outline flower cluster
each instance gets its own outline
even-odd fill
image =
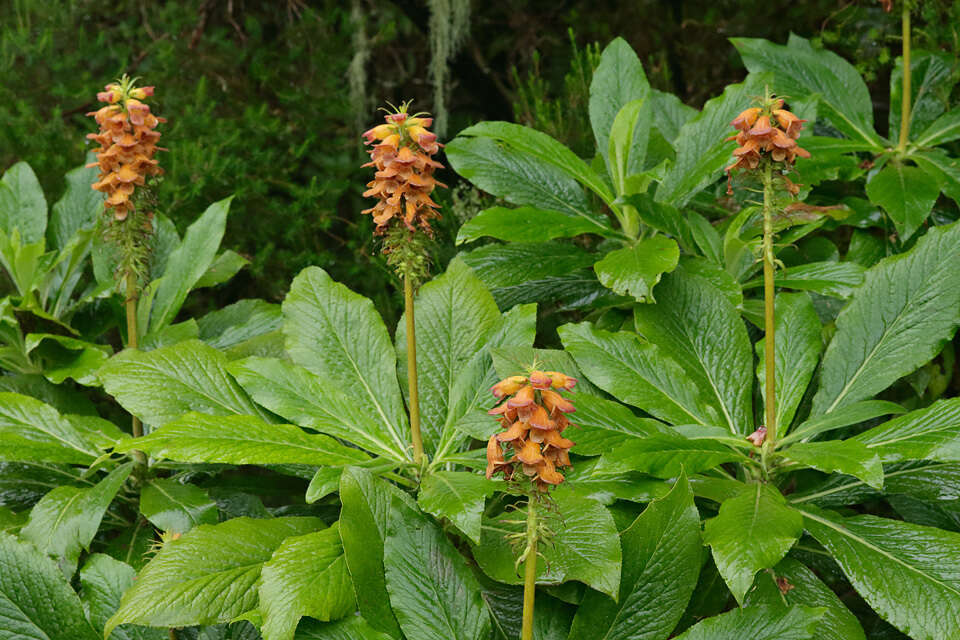
[[[411,232],[419,228],[431,234],[430,220],[440,216],[435,210],[439,207],[429,196],[437,185],[445,186],[433,177],[434,170],[444,166],[431,158],[441,148],[436,135],[428,130],[433,119],[405,113],[405,104],[399,111],[385,115],[385,124],[374,127],[363,134],[367,144],[374,145],[370,152],[371,161],[362,166],[376,168],[375,179],[368,183],[364,196],[379,198],[376,205],[361,212],[372,214],[378,236],[384,234],[393,219],[401,220]]]
[[[144,185],[147,177],[158,175],[163,172],[154,158],[156,152],[163,149],[155,145],[162,134],[154,129],[165,120],[152,114],[148,105],[142,101],[153,94],[153,87],[136,88],[131,80],[124,77],[120,82],[107,85],[104,91],[97,94],[98,101],[109,103],[97,111],[86,114],[94,116],[100,128],[97,134],[88,134],[88,138],[101,144],[96,150],[97,162],[87,166],[97,166],[100,170],[97,182],[91,188],[107,194],[106,207],[113,210],[114,219],[122,222],[134,208],[132,198],[136,185]]]
[[[783,109],[784,104],[782,99],[769,97],[762,107],[755,107],[744,110],[731,122],[732,126],[740,131],[726,140],[736,140],[738,146],[732,153],[738,159],[725,169],[728,174],[735,169],[756,169],[760,164],[762,158],[767,157],[776,162],[782,162],[788,169],[798,156],[804,158],[810,157],[809,152],[797,145],[797,138],[805,121],[800,119],[790,111]]]
[[[575,411],[573,404],[558,391],[573,389],[576,379],[557,372],[532,371],[528,376],[512,376],[501,381],[492,387],[493,395],[505,401],[488,413],[499,417],[499,423],[505,430],[490,437],[487,447],[487,479],[502,471],[508,480],[512,477],[516,466],[532,479],[538,490],[545,491],[552,485],[559,485],[565,478],[557,469],[571,466],[568,451],[575,443],[563,437],[562,433],[570,424],[566,414]],[[504,455],[504,443],[513,451],[508,461]]]

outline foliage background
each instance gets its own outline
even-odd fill
[[[430,79],[442,61],[431,55],[431,24],[435,47],[459,43],[444,80],[448,140],[461,128],[482,119],[515,119],[542,129],[582,153],[593,147],[585,112],[592,44],[623,35],[638,52],[654,87],[671,92],[695,108],[746,73],[727,38],[742,35],[784,42],[790,31],[810,38],[853,61],[871,84],[871,95],[886,96],[892,62],[899,53],[899,14],[886,14],[874,0],[816,0],[800,3],[717,0],[636,1],[586,0],[471,3],[467,0],[388,2],[384,0],[182,0],[178,2],[6,0],[0,3],[0,172],[21,159],[31,163],[48,193],[62,192],[64,172],[84,161],[96,89],[126,71],[157,87],[155,112],[168,118],[162,143],[171,150],[161,159],[167,175],[159,190],[160,205],[182,231],[212,201],[237,193],[224,244],[249,258],[252,265],[231,282],[192,302],[203,311],[246,296],[280,301],[293,275],[309,264],[320,265],[351,288],[375,300],[388,317],[388,327],[398,316],[399,302],[370,235],[370,221],[359,214],[367,171],[358,133],[375,120],[378,104],[414,99],[415,108],[437,111]],[[960,3],[927,0],[916,10],[914,47],[957,52]],[[455,189],[445,193],[448,222],[439,228],[436,261],[446,262],[457,226],[478,209],[477,195]],[[446,25],[451,14],[466,11],[469,17],[460,43]],[[889,104],[876,102],[876,122],[886,122]]]

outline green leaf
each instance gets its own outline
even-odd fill
[[[612,176],[616,173],[615,164],[608,154],[612,144],[619,145],[638,153],[640,162],[628,165],[626,177],[642,170],[643,158],[646,154],[647,136],[649,129],[649,115],[646,126],[637,131],[630,125],[628,135],[621,141],[616,140],[617,134],[626,135],[624,131],[613,132],[617,116],[625,106],[647,97],[651,90],[641,62],[634,51],[624,39],[618,37],[609,43],[601,55],[600,62],[594,71],[590,87],[589,114],[598,152],[602,153]]]
[[[139,574],[133,587],[125,593],[118,610],[109,620],[104,631],[105,638],[119,624],[132,623],[153,626],[174,626],[205,625],[228,622],[255,607],[258,599],[257,590],[262,568],[287,537],[300,536],[326,526],[317,518],[293,517],[258,519],[240,517],[215,525],[201,525],[179,538],[167,542]]]
[[[188,228],[181,243],[172,252],[167,259],[162,275],[154,281],[158,283],[152,306],[149,311],[149,330],[142,329],[146,333],[156,332],[173,322],[188,294],[201,279],[213,263],[225,230],[226,220],[232,196],[214,203],[192,224]]]
[[[118,607],[124,592],[133,586],[136,572],[130,565],[103,554],[91,554],[80,571],[81,600],[92,624],[98,629],[103,629],[108,619],[114,614]],[[165,630],[124,625],[112,632],[110,640],[166,640],[169,636]]]
[[[595,472],[608,475],[637,471],[661,478],[675,478],[682,470],[692,474],[710,469],[727,462],[745,461],[745,457],[726,445],[709,439],[688,439],[675,434],[659,433],[640,439],[634,439],[602,455]]]
[[[919,147],[930,147],[940,145],[960,138],[960,108],[955,108],[939,117],[917,136],[913,143]]]
[[[596,329],[589,323],[563,325],[558,331],[565,348],[571,354],[582,371],[596,385],[619,399],[673,424],[717,424],[717,413],[704,399],[697,386],[680,365],[652,343],[642,342],[635,334],[624,332],[613,333]]]
[[[386,584],[391,604],[405,636],[421,640],[487,640],[490,633],[490,619],[481,596],[480,586],[465,560],[437,526],[424,516],[418,516],[390,525],[384,544],[384,565],[386,573]]]
[[[58,559],[72,570],[75,566],[82,550],[88,550],[91,542],[99,529],[101,521],[110,504],[132,470],[132,462],[115,468],[108,476],[91,488],[85,489],[69,486],[57,487],[44,496],[32,509],[28,523],[19,533],[22,538],[33,543],[39,550]]]
[[[437,471],[428,475],[423,479],[418,496],[418,503],[423,510],[438,518],[447,518],[462,532],[475,543],[479,544],[481,532],[481,519],[486,497],[492,494],[496,488],[497,484],[473,472]]]
[[[97,180],[98,168],[80,166],[68,172],[65,176],[67,187],[62,197],[52,206],[47,234],[50,246],[62,249],[66,247],[70,239],[81,229],[92,227],[104,205],[104,194],[94,190],[89,186]]]
[[[52,407],[31,397],[11,392],[0,392],[0,457],[0,461],[44,462],[75,464],[90,464],[99,454],[98,450],[65,418]]]
[[[837,331],[823,358],[820,388],[813,400],[811,416],[815,417],[872,396],[934,357],[952,336],[960,319],[960,224],[933,228],[920,239],[910,252],[885,259],[866,272],[864,283],[836,320]]]
[[[155,526],[162,531],[182,534],[201,524],[216,524],[219,520],[218,509],[205,490],[197,486],[167,479],[153,478],[141,490],[139,506],[141,514]]]
[[[7,235],[12,235],[13,230],[18,228],[23,244],[36,243],[43,239],[47,224],[47,204],[41,187],[31,167],[25,162],[18,162],[5,171],[2,177],[0,191],[0,231]]]
[[[660,353],[679,363],[721,419],[719,423],[735,435],[753,432],[751,405],[750,373],[752,366],[752,353],[745,326],[739,314],[724,294],[705,280],[681,270],[665,278],[659,288],[661,300],[658,304],[638,306],[634,311],[635,324],[638,332],[659,349]]]
[[[231,250],[227,250],[217,255],[205,272],[195,283],[194,288],[212,287],[230,280],[235,275],[245,266],[250,262],[247,259]]]
[[[401,638],[400,628],[390,606],[384,569],[384,542],[391,517],[393,499],[409,499],[402,491],[364,470],[349,466],[342,473],[340,487],[340,499],[342,504],[340,516],[340,532],[347,566],[352,577],[359,610],[371,626],[396,638]]]
[[[322,385],[335,387],[352,401],[354,413],[364,413],[378,424],[376,433],[380,439],[390,443],[394,451],[408,457],[407,419],[397,378],[396,356],[385,325],[370,300],[333,281],[325,271],[314,266],[303,270],[294,280],[282,306],[286,347],[293,361],[318,376]]]
[[[45,640],[55,638],[68,638],[72,640],[98,640],[99,636],[90,625],[85,616],[79,599],[66,579],[53,562],[30,545],[4,533],[0,533],[0,566],[5,567],[0,573],[0,616],[3,632],[11,638],[22,638],[26,640]]]
[[[801,439],[807,440],[821,433],[864,422],[881,416],[902,413],[906,411],[902,406],[888,401],[876,400],[866,400],[850,404],[827,414],[812,418],[802,423],[785,438],[780,440],[781,445]]]
[[[903,632],[919,640],[934,640],[955,634],[960,616],[960,578],[956,570],[956,560],[960,553],[960,534],[867,515],[844,518],[832,513],[802,506],[806,530],[831,553],[850,582],[867,603],[885,619]]]
[[[340,481],[343,469],[338,467],[321,467],[316,471],[307,488],[305,496],[305,501],[309,504],[316,502],[333,493],[339,489]]]
[[[639,241],[633,246],[612,251],[593,266],[601,283],[621,295],[629,295],[641,302],[656,302],[653,295],[653,288],[660,280],[662,275],[675,269],[679,259],[679,248],[675,240],[659,235]]]
[[[809,263],[783,269],[777,271],[775,277],[775,285],[782,288],[813,291],[822,295],[843,298],[848,298],[863,281],[864,267],[854,262],[843,262],[826,261]],[[763,286],[763,278],[756,278],[744,284],[744,288],[758,288]]]
[[[25,351],[44,361],[44,376],[53,383],[59,384],[70,378],[85,386],[98,386],[96,373],[112,354],[109,346],[96,344],[66,336],[42,333],[31,333],[26,336]]]
[[[729,123],[744,109],[750,105],[753,96],[762,94],[766,85],[772,84],[772,74],[750,74],[744,82],[727,86],[722,96],[707,101],[701,113],[683,125],[676,139],[677,156],[656,192],[657,201],[670,203],[679,207],[685,205],[692,197],[715,181],[732,161],[733,144],[724,140],[734,131]]]
[[[883,208],[890,217],[903,241],[908,240],[924,222],[929,215],[940,193],[940,187],[936,179],[920,168],[889,163],[872,177],[866,186],[866,193],[871,202]]]
[[[447,420],[456,378],[477,351],[482,348],[490,334],[500,322],[500,312],[492,296],[472,270],[461,260],[455,258],[450,263],[445,273],[422,286],[415,299],[416,349],[420,399],[421,429],[425,450],[431,454],[435,452]],[[402,314],[396,333],[396,345],[401,384],[407,386],[407,349],[406,314]]]
[[[811,640],[819,630],[819,624],[824,614],[823,609],[798,606],[787,608],[775,608],[762,606],[735,609],[726,613],[703,620],[676,638],[676,640],[743,640],[747,638],[751,640]]]
[[[651,121],[652,109],[648,101],[642,98],[625,103],[619,111],[610,130],[609,147],[607,157],[608,169],[614,185],[615,193],[621,196],[627,195],[633,191],[627,182],[630,177],[642,172],[646,158]]]
[[[732,42],[739,52],[749,72],[769,71],[774,73],[771,86],[778,94],[790,96],[794,99],[810,96],[818,100],[818,113],[850,139],[870,143],[876,150],[881,147],[879,136],[875,133],[873,123],[873,107],[867,86],[854,66],[830,51],[814,49],[808,40],[791,33],[787,45],[777,45],[763,39],[731,38]]]
[[[652,106],[654,127],[671,145],[675,143],[681,127],[698,113],[697,110],[684,104],[678,97],[671,93],[663,92],[656,89],[650,89],[649,100]]]
[[[775,299],[775,390],[777,417],[777,440],[787,433],[816,368],[823,348],[822,328],[812,302],[806,294],[779,293]],[[766,399],[765,376],[765,360],[764,356],[765,342],[761,339],[755,344],[758,357],[757,378],[762,397]]]
[[[603,229],[594,222],[562,212],[527,206],[512,208],[496,206],[484,210],[468,221],[459,229],[456,240],[457,245],[468,243],[484,237],[490,237],[507,242],[518,242],[523,243],[544,242],[557,238],[568,238],[587,233],[606,235],[613,235],[613,228]]]
[[[127,349],[111,358],[98,374],[107,392],[128,411],[148,424],[160,426],[192,410],[222,416],[237,414],[250,415],[261,415],[257,407],[226,371],[227,359],[222,353],[198,340],[189,340],[147,352]]]
[[[513,243],[505,245],[490,244],[460,255],[464,262],[471,267],[482,282],[489,288],[512,286],[552,276],[564,275],[593,264],[596,259],[596,255],[572,244],[542,243]]]
[[[218,349],[226,349],[281,329],[282,325],[282,314],[279,306],[257,299],[245,299],[209,313],[197,319],[198,337],[211,346]]]
[[[616,402],[587,393],[571,393],[570,398],[576,408],[574,419],[576,427],[566,435],[576,440],[576,452],[581,455],[600,455],[634,440],[658,433],[667,433],[669,428],[659,421],[635,416],[628,407]]]
[[[918,166],[938,181],[940,188],[945,195],[960,204],[960,159],[950,157],[943,150],[935,149],[930,151],[914,153],[913,157]]]
[[[876,489],[883,489],[883,468],[878,454],[856,440],[838,441],[830,441],[800,443],[794,444],[783,452],[784,456],[803,465],[828,473],[842,473],[859,478]]]
[[[704,543],[711,547],[715,563],[737,601],[742,603],[745,595],[752,585],[757,571],[775,566],[784,557],[803,532],[803,517],[788,505],[778,490],[770,485],[756,483],[748,486],[738,495],[722,503],[717,517],[706,521],[704,531]]]
[[[617,529],[609,511],[599,502],[567,493],[557,493],[555,510],[540,510],[541,519],[555,534],[550,545],[541,545],[543,555],[538,562],[537,584],[549,584],[577,580],[611,597],[616,597],[619,591],[620,578],[621,550],[617,537]],[[483,571],[494,580],[510,584],[522,584],[522,579],[515,567],[516,554],[503,536],[524,531],[525,523],[519,520],[515,511],[485,521],[480,545],[474,547],[474,556]]]
[[[296,630],[295,640],[389,640],[390,636],[375,629],[365,620],[359,616],[350,616],[344,619],[327,623],[309,620],[303,621]]]
[[[686,477],[681,475],[671,492],[653,503],[620,535],[623,552],[622,573],[619,596],[616,601],[590,590],[580,605],[567,640],[665,640],[677,625],[697,584],[701,556],[700,520]]]
[[[908,127],[909,139],[915,139],[918,131],[924,131],[939,116],[949,108],[951,91],[956,83],[953,77],[955,60],[947,53],[916,50],[911,53],[911,74],[910,109]],[[902,113],[903,85],[903,57],[898,57],[890,78],[890,102],[888,139],[896,142],[899,138]]]
[[[259,610],[264,619],[260,631],[266,640],[292,640],[301,616],[308,616],[324,621],[337,620],[355,610],[355,600],[351,579],[344,559],[338,524],[334,523],[329,529],[286,539],[263,566],[259,590]]]
[[[960,398],[940,399],[928,407],[913,411],[870,429],[858,435],[853,439],[875,452],[885,462],[926,459],[947,462],[960,461]]]
[[[123,439],[114,447],[117,452],[143,451],[152,455],[182,462],[237,464],[286,464],[341,465],[354,464],[369,459],[364,453],[355,448],[349,447],[326,435],[308,433],[294,425],[270,424],[254,416],[240,415],[214,416],[191,412],[142,437]]]

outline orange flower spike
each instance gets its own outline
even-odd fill
[[[550,388],[552,384],[552,379],[548,374],[537,370],[531,372],[529,377],[531,385],[536,389],[542,390]]]
[[[779,125],[786,133],[790,137],[796,139],[798,136],[803,124],[806,120],[799,119],[796,115],[789,111],[781,109],[775,109],[773,113]]]
[[[527,441],[523,442],[521,447],[517,454],[517,459],[525,465],[536,465],[543,461],[543,456],[540,449],[540,445],[528,439]]]
[[[758,118],[752,128],[749,129],[749,135],[755,138],[762,138],[770,135],[773,131],[769,116],[764,115]]]
[[[515,394],[527,382],[527,378],[523,376],[510,376],[492,386],[491,391],[496,398],[500,399],[506,396]]]
[[[563,482],[564,478],[563,474],[557,471],[553,463],[546,459],[544,459],[543,463],[540,467],[537,475],[537,479],[549,485],[558,485]]]
[[[552,387],[555,389],[560,389],[569,391],[573,389],[577,382],[577,379],[558,372],[547,372],[547,375],[552,379]]]
[[[558,411],[564,413],[571,413],[575,411],[574,405],[568,400],[555,391],[549,390],[545,390],[541,392],[544,403],[550,412]]]
[[[535,391],[533,385],[525,385],[517,391],[515,395],[507,401],[507,407],[514,408],[528,407],[534,403],[535,397]]]
[[[551,430],[556,428],[556,424],[550,420],[549,415],[545,408],[539,405],[535,405],[532,411],[526,421],[529,426],[536,429]]]
[[[499,442],[511,442],[525,437],[529,429],[529,428],[523,421],[517,421],[512,424],[508,430],[494,436]]]
[[[746,131],[750,129],[757,120],[761,112],[760,108],[755,107],[747,109],[742,112],[730,123],[734,128]]]

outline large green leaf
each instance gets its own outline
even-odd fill
[[[787,608],[777,608],[761,606],[735,609],[726,613],[703,620],[679,636],[675,640],[743,640],[747,638],[751,640],[811,640],[818,631],[820,622],[824,614],[823,609],[798,606]]]
[[[149,331],[141,329],[144,333],[156,332],[172,323],[190,291],[203,276],[214,260],[225,230],[226,220],[232,196],[209,205],[207,209],[187,230],[181,243],[168,257],[162,275],[156,281],[156,290],[149,313]],[[144,297],[144,302],[149,303],[148,299]]]
[[[689,473],[698,473],[728,462],[746,461],[746,457],[728,446],[710,439],[689,439],[675,434],[660,433],[641,438],[633,439],[602,455],[595,472],[610,475],[638,471],[660,478],[668,478],[675,477],[684,470]]]
[[[870,429],[852,438],[878,454],[884,462],[894,462],[900,460],[918,460],[923,459],[947,462],[960,461],[960,398],[940,399],[928,407],[913,411]]]
[[[72,570],[75,566],[82,550],[88,550],[108,507],[132,470],[132,462],[118,467],[96,485],[90,488],[80,488],[69,486],[57,487],[44,496],[32,509],[28,523],[20,532],[21,537],[31,542],[40,550],[56,558]]]
[[[944,195],[960,204],[960,159],[952,157],[939,148],[933,150],[915,153],[913,157],[918,166],[936,179]]]
[[[924,147],[934,146],[955,140],[960,136],[960,108],[954,108],[937,119],[918,135],[914,141],[917,146]]]
[[[762,94],[766,85],[772,84],[772,74],[750,74],[744,82],[727,86],[722,96],[708,100],[701,113],[683,125],[676,139],[677,155],[656,194],[656,200],[681,206],[685,204],[697,193],[715,181],[721,174],[725,166],[732,162],[733,144],[724,140],[734,131],[730,124],[737,114],[751,105],[754,96]]]
[[[472,270],[462,260],[453,259],[443,275],[421,286],[415,301],[416,350],[420,400],[421,429],[425,449],[429,453],[435,452],[448,417],[457,377],[478,350],[482,348],[490,334],[500,322],[500,312],[492,296]],[[407,346],[406,313],[399,321],[396,333],[396,344],[401,384],[407,386]]]
[[[802,423],[792,432],[780,440],[780,445],[802,439],[807,440],[821,433],[864,422],[883,416],[900,414],[905,412],[904,408],[896,403],[880,400],[864,400],[847,405],[832,412],[809,419]]]
[[[44,362],[44,376],[53,383],[59,384],[70,377],[80,384],[88,386],[98,386],[96,374],[112,353],[109,346],[97,344],[66,336],[43,333],[31,333],[26,336],[25,351]]]
[[[265,640],[292,640],[301,616],[308,616],[324,621],[337,620],[355,610],[355,599],[351,580],[345,562],[337,523],[327,529],[301,536],[286,538],[263,567],[259,589],[259,610],[263,617],[263,624],[260,630]]]
[[[128,349],[114,356],[98,373],[106,391],[128,411],[152,426],[159,426],[177,418],[190,411],[197,411],[220,416],[239,414],[248,415],[261,415],[257,407],[245,392],[226,372],[227,360],[222,353],[198,340],[189,340],[147,352]]]
[[[72,424],[52,407],[32,397],[13,392],[0,392],[0,461],[46,462],[57,463],[89,464],[97,457],[98,451]]]
[[[67,187],[62,197],[52,205],[47,234],[50,246],[63,249],[79,229],[91,227],[104,207],[104,194],[94,190],[89,186],[97,180],[98,168],[81,166],[68,172],[65,176]]]
[[[608,44],[601,55],[600,63],[594,71],[590,88],[589,113],[597,149],[603,156],[610,168],[609,153],[611,132],[618,114],[629,103],[646,98],[650,92],[650,87],[641,62],[634,51],[624,39],[618,37]],[[646,132],[632,128],[629,138],[621,142],[628,148],[637,150],[640,155],[645,155],[647,143]],[[626,174],[638,173],[642,168],[642,156],[640,162],[629,165],[630,169]],[[642,128],[649,132],[649,122]]]
[[[721,418],[720,426],[725,426],[732,434],[746,434],[754,430],[751,412],[751,388],[749,383],[753,357],[745,326],[738,312],[723,293],[704,279],[689,274],[684,270],[665,277],[658,290],[661,299],[658,304],[637,306],[634,311],[635,324],[638,332],[659,349],[660,353],[679,363],[708,400],[709,404]]]
[[[585,233],[612,234],[612,229],[604,230],[594,222],[581,217],[574,217],[566,213],[528,206],[513,208],[497,206],[483,210],[459,228],[456,240],[457,245],[471,242],[486,236],[508,242],[544,242],[557,238],[574,237]]]
[[[279,305],[268,303],[262,300],[244,299],[209,313],[197,319],[199,338],[211,346],[220,349],[230,348],[247,341],[281,329],[282,325],[282,315]]]
[[[371,301],[332,280],[326,272],[314,266],[303,270],[294,280],[283,304],[285,345],[293,361],[318,376],[322,385],[336,387],[347,397],[352,399],[355,413],[366,412],[376,423],[378,437],[409,457],[406,413],[397,379],[396,356],[386,328]]]
[[[463,260],[472,268],[483,283],[489,288],[513,286],[552,276],[568,274],[582,268],[592,265],[596,259],[595,255],[573,244],[537,242],[539,243],[515,243],[504,245],[492,244],[481,247],[462,255]]]
[[[818,363],[823,347],[822,328],[812,302],[807,294],[779,293],[775,299],[775,380],[777,440],[788,431]],[[757,376],[762,397],[766,399],[764,343],[762,339],[755,344],[758,357]]]
[[[686,478],[682,474],[671,492],[664,497],[651,503],[646,509],[621,536],[623,555],[621,585],[617,601],[593,591],[588,592],[579,607],[568,640],[665,640],[673,630],[683,613],[696,585],[700,566],[701,541],[699,516]]]
[[[104,632],[105,638],[120,624],[133,623],[151,626],[182,626],[228,622],[255,607],[257,603],[257,589],[263,567],[287,537],[300,536],[324,527],[323,522],[317,518],[293,517],[258,519],[240,517],[215,525],[201,525],[179,538],[167,542],[139,574],[133,587],[125,593],[118,610],[107,623]]]
[[[743,602],[744,596],[752,585],[757,571],[775,566],[784,557],[803,532],[803,520],[800,514],[788,505],[778,490],[768,484],[754,483],[743,489],[739,495],[725,501],[721,505],[718,516],[707,521],[704,530],[704,542],[710,546],[717,567],[738,602]]]
[[[679,259],[679,248],[675,240],[659,235],[639,241],[635,245],[612,251],[594,265],[594,269],[601,283],[621,295],[632,296],[640,302],[655,302],[653,289],[660,281],[662,275],[675,269]]]
[[[296,640],[388,640],[392,637],[376,630],[363,618],[359,616],[351,616],[335,622],[322,622],[311,620],[306,620],[298,626],[295,637]]]
[[[104,554],[97,553],[89,556],[80,572],[81,599],[92,623],[96,629],[103,629],[108,619],[114,614],[118,607],[124,592],[133,586],[136,572],[131,566]],[[170,637],[165,630],[128,625],[123,625],[113,631],[109,640],[166,640]]]
[[[550,544],[540,545],[542,555],[537,567],[538,584],[548,584],[577,580],[613,598],[619,593],[621,553],[617,538],[617,529],[609,511],[600,502],[568,493],[557,493],[556,508],[548,511],[540,508],[541,519],[555,533]],[[521,584],[523,580],[515,568],[516,555],[505,537],[509,534],[523,532],[525,524],[517,516],[517,512],[508,512],[484,522],[481,544],[474,548],[474,556],[485,573],[497,581],[512,584]]]
[[[940,187],[936,179],[920,168],[898,164],[889,163],[872,177],[866,186],[866,193],[871,202],[883,208],[891,218],[901,238],[905,241],[921,226],[929,215],[940,193]]]
[[[648,143],[652,117],[652,107],[649,101],[642,98],[625,103],[617,114],[610,132],[609,146],[607,156],[608,170],[614,186],[615,193],[620,197],[636,191],[628,180],[633,176],[642,172],[646,160]]]
[[[840,440],[798,443],[786,449],[783,455],[791,460],[826,473],[840,473],[854,476],[861,479],[872,487],[879,489],[883,488],[883,469],[880,457],[866,446],[855,440],[841,441]]]
[[[0,233],[11,235],[14,229],[18,229],[23,244],[35,243],[43,239],[47,224],[47,204],[41,187],[31,167],[25,162],[18,162],[5,171],[0,182],[0,209]]]
[[[162,531],[182,534],[201,524],[216,524],[219,520],[217,507],[205,490],[195,485],[182,483],[174,480],[155,478],[142,487],[139,504],[141,514],[155,526]]]
[[[730,39],[740,54],[747,69],[752,72],[773,71],[771,86],[777,93],[796,99],[808,96],[815,97],[819,104],[818,113],[850,139],[867,142],[879,150],[881,142],[873,127],[873,105],[866,85],[854,66],[830,51],[814,49],[808,40],[791,33],[787,45],[778,45],[762,39],[740,38]]]
[[[480,586],[464,558],[436,525],[427,518],[419,514],[391,524],[384,542],[384,564],[386,575],[386,585],[392,607],[406,637],[424,640],[487,640],[490,632],[490,619],[481,596]]]
[[[626,405],[587,393],[574,393],[569,396],[577,409],[573,418],[576,428],[566,432],[566,437],[576,439],[576,453],[583,455],[598,455],[609,451],[636,439],[658,433],[668,432],[669,427],[653,419],[636,417]]]
[[[705,400],[697,385],[683,368],[654,344],[642,341],[635,334],[624,332],[613,333],[597,329],[587,322],[575,325],[563,325],[559,331],[565,349],[573,356],[581,370],[596,385],[621,400],[674,424],[716,424],[719,419],[718,414]]]
[[[960,223],[932,229],[920,239],[910,252],[885,259],[866,272],[864,283],[836,320],[837,332],[824,354],[819,392],[814,397],[811,415],[816,416],[872,396],[934,357],[952,336],[960,319]]]
[[[918,132],[924,131],[942,114],[949,108],[951,92],[955,84],[955,58],[944,52],[937,52],[916,50],[911,53],[911,82],[910,109],[908,127],[909,139],[916,139]],[[903,83],[903,57],[898,57],[890,78],[889,123],[888,138],[892,141],[898,141],[902,114]]]
[[[775,277],[775,285],[779,288],[784,288],[810,291],[833,297],[848,298],[863,281],[864,267],[854,262],[824,261],[808,263],[777,270]],[[763,287],[763,277],[758,277],[744,284],[743,289]]]
[[[270,424],[253,416],[240,415],[218,416],[191,412],[140,438],[127,438],[117,443],[115,450],[119,452],[138,450],[160,457],[182,462],[240,464],[288,464],[341,465],[354,464],[369,459],[362,451],[345,445],[326,435],[308,433],[294,425]]]
[[[423,510],[439,518],[447,518],[462,532],[474,542],[479,544],[481,533],[481,519],[486,497],[492,494],[496,488],[496,484],[473,472],[437,471],[426,476],[421,483],[417,501]]]
[[[48,640],[56,638],[75,640],[98,640],[99,636],[87,621],[80,601],[67,580],[53,562],[30,545],[0,531],[0,566],[5,567],[0,573],[0,629],[6,637],[27,640]]]
[[[758,576],[755,588],[747,595],[746,606],[751,607],[765,605],[779,608],[800,605],[811,607],[821,607],[825,609],[823,617],[817,627],[817,637],[826,640],[866,640],[863,630],[858,620],[831,589],[819,579],[815,573],[795,559],[787,557],[769,572],[762,573]]]
[[[954,636],[960,626],[960,575],[957,570],[957,559],[960,555],[960,534],[922,526],[866,515],[844,518],[832,513],[804,506],[802,510],[806,528],[832,555],[856,590],[883,618],[916,640],[938,640]]]

